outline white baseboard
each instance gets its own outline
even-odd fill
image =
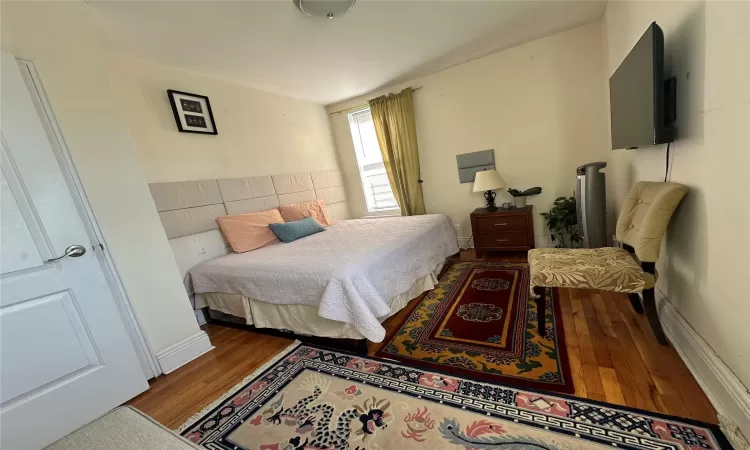
[[[540,248],[553,247],[551,240],[548,236],[535,236],[535,248]],[[474,248],[474,241],[473,237],[458,237],[458,243],[460,248]]]
[[[474,242],[473,238],[467,237],[458,237],[458,244],[460,248],[474,248]]]
[[[656,288],[656,294],[660,319],[669,339],[719,414],[721,428],[734,447],[738,449],[746,449],[750,448],[745,437],[750,435],[750,392],[705,341],[692,327],[663,293]]]
[[[549,235],[545,235],[547,236],[535,236],[535,247],[538,248],[549,248],[554,247],[553,243]]]
[[[195,359],[213,349],[214,349],[205,331],[201,331],[189,337],[158,352],[156,356],[163,374],[167,374]]]

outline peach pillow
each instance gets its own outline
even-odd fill
[[[285,222],[290,222],[300,220],[309,217],[316,219],[319,223],[325,227],[332,225],[334,222],[329,217],[323,200],[316,200],[295,204],[285,205],[278,207]]]
[[[216,221],[225,237],[231,246],[234,252],[241,253],[257,249],[278,241],[278,239],[269,227],[269,223],[283,223],[284,221],[278,209],[274,209],[266,211],[260,212],[217,217]]]

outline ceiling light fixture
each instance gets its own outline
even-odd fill
[[[337,18],[345,14],[354,4],[356,0],[293,0],[293,2],[298,9],[305,14],[312,17],[325,18],[330,19]]]

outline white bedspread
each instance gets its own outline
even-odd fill
[[[457,237],[451,221],[445,214],[406,217],[350,220],[338,222],[324,231],[287,244],[280,243],[245,253],[225,255],[199,264],[190,270],[186,279],[188,290],[194,293],[216,292],[240,295],[276,304],[298,304],[318,307],[318,316],[351,324],[368,339],[377,343],[383,340],[385,331],[378,319],[389,313],[387,300],[408,290],[414,281],[429,274],[449,256],[458,252]]]

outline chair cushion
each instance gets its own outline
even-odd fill
[[[621,292],[640,292],[647,288],[647,275],[629,252],[623,249],[606,247],[594,249],[567,249],[547,248],[530,250],[528,254],[530,272],[531,286],[550,287],[560,287],[592,289]],[[649,283],[653,286],[653,275]]]
[[[675,209],[688,191],[688,187],[675,183],[651,182],[640,181],[635,184],[628,194],[621,208],[616,227],[616,237],[618,241],[629,245],[634,248],[635,253],[641,261],[650,262],[656,262],[659,256],[662,239]]]

